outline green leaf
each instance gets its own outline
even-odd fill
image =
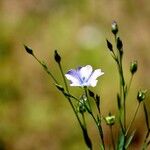
[[[82,127],[83,135],[84,139],[86,144],[88,148],[92,149],[92,143],[87,131],[87,129],[83,128]]]
[[[102,144],[100,144],[100,150],[104,150],[104,148]]]
[[[135,134],[135,130],[134,130],[127,140],[127,141],[125,145],[125,149],[127,149],[131,143]]]
[[[59,91],[60,90],[62,92],[64,92],[64,88],[60,85],[59,84],[55,84],[55,85]]]
[[[123,133],[121,131],[121,134],[120,134],[117,146],[117,150],[124,150],[125,141],[125,137]]]
[[[108,49],[111,51],[113,51],[113,47],[111,43],[106,39]]]
[[[117,101],[118,109],[121,110],[121,99],[119,94],[117,92]]]

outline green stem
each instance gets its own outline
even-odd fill
[[[130,78],[127,90],[126,95],[127,96],[130,89],[133,78],[133,73]]]
[[[118,56],[116,60],[117,64],[120,77],[120,97],[123,103],[123,117],[124,129],[126,132],[126,98],[125,83],[124,76],[123,72],[122,63],[123,54],[120,54],[119,50],[117,49],[117,54]],[[115,35],[115,42],[116,44],[117,45],[117,35]],[[116,46],[116,48],[118,47]]]
[[[120,58],[120,72],[121,80],[121,84],[120,82],[122,89],[122,94],[123,98],[122,96],[123,101],[123,105],[124,115],[124,129],[126,132],[126,97],[125,84],[124,76],[123,72],[122,63],[122,58]]]
[[[142,147],[142,150],[146,150],[147,146],[148,148],[149,142],[146,141],[148,140],[150,133],[150,131],[148,130],[144,139],[144,143]]]
[[[69,90],[66,79],[62,68],[61,63],[58,63],[62,76],[64,81],[65,87],[67,92],[69,93]]]
[[[120,124],[122,128],[122,129],[125,133],[126,127],[126,109],[125,94],[125,90],[124,86],[125,82],[124,84],[124,79],[122,65],[122,60],[119,61],[118,59],[116,60],[119,74],[120,80],[120,84],[119,82],[120,88],[120,97],[122,105],[123,111],[123,122],[121,117],[122,115],[122,111],[121,108],[119,112],[120,118]],[[124,123],[124,127],[123,125]]]
[[[103,132],[101,124],[97,121],[92,112],[90,114],[92,117],[98,129],[100,138],[101,138],[101,140],[104,150],[105,150],[105,146],[104,139]]]
[[[68,100],[73,110],[73,112],[74,112],[77,119],[81,128],[83,128],[83,126],[78,115],[74,106],[70,98],[71,97],[67,97]],[[68,86],[65,78],[64,74],[61,64],[62,63],[58,63],[59,68],[61,72],[65,86],[67,93],[69,93],[70,94]]]
[[[138,104],[133,117],[129,124],[129,125],[126,131],[125,135],[126,137],[135,119],[140,106],[140,103],[138,103]]]
[[[82,113],[83,123],[85,128],[87,128],[86,124],[85,117],[84,113]]]
[[[100,138],[101,139],[100,143],[101,141],[104,149],[105,150],[105,146],[104,139],[103,132],[100,122],[99,124],[99,120],[98,122],[95,117],[92,112],[93,111],[89,111],[91,110],[87,107],[86,103],[85,105],[86,109],[88,112],[92,117],[98,129]]]
[[[91,104],[90,103],[88,95],[87,87],[84,87],[85,95],[87,99],[87,101],[90,111],[92,112]]]
[[[38,60],[37,61],[44,69],[48,74],[49,76],[50,74],[50,76],[57,85],[58,83],[58,82],[50,71],[45,64],[44,64],[33,54],[32,56],[36,59],[34,60]]]
[[[88,112],[92,117],[98,129],[100,138],[104,149],[105,150],[105,146],[104,142],[103,131],[101,125],[96,119],[92,111],[92,110],[89,100],[87,89],[87,87],[85,87],[84,86],[85,94],[87,98],[88,106],[89,106],[88,108],[85,102],[85,106]]]

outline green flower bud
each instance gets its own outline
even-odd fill
[[[136,73],[138,66],[138,65],[137,61],[132,61],[130,65],[130,71],[132,74]]]
[[[60,55],[58,54],[57,50],[55,50],[54,55],[55,61],[58,63],[60,63],[61,59]]]
[[[146,90],[140,90],[139,92],[138,90],[137,99],[139,102],[139,103],[143,101],[145,99],[146,95]]]
[[[86,109],[84,105],[84,102],[81,100],[79,103],[78,107],[78,111],[82,114],[87,111],[86,110]]]
[[[118,32],[118,26],[116,21],[113,21],[111,27],[112,32],[115,36]]]
[[[110,114],[108,115],[110,116],[105,117],[106,124],[111,126],[115,124],[115,116]]]

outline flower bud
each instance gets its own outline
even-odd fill
[[[27,46],[25,44],[24,47],[27,53],[31,54],[32,56],[33,54],[33,50]]]
[[[146,90],[140,90],[139,92],[138,90],[137,99],[139,102],[139,103],[143,101],[145,99],[146,95]]]
[[[54,54],[55,52],[54,57],[56,62],[59,63],[60,63],[61,59],[60,55],[58,53],[56,49],[55,51]]]
[[[133,74],[137,71],[138,65],[137,61],[132,61],[130,65],[130,72]]]
[[[79,103],[78,108],[78,110],[82,115],[85,111],[86,113],[86,108],[85,108],[83,100],[82,99]]]
[[[115,116],[110,114],[108,115],[110,116],[105,117],[106,124],[111,126],[114,125],[115,121]]]
[[[112,32],[115,36],[118,32],[118,26],[116,21],[113,21],[111,27]]]

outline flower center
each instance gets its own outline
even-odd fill
[[[82,79],[83,83],[84,82],[86,78],[84,76]]]

